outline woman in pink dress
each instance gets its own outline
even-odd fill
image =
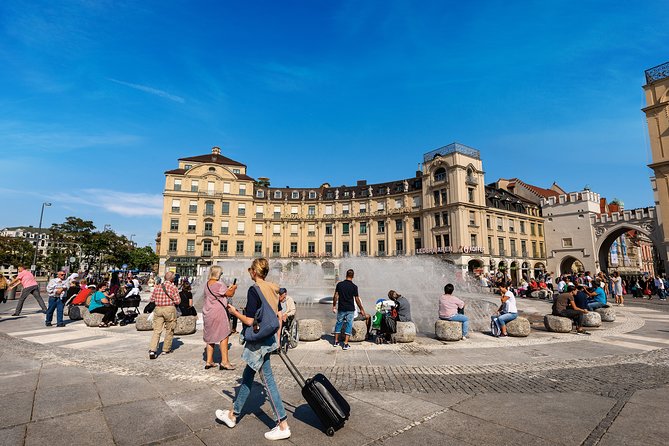
[[[227,311],[228,297],[233,297],[237,286],[227,287],[223,282],[219,281],[222,271],[221,266],[212,266],[209,273],[209,277],[205,287],[204,294],[203,318],[204,330],[203,338],[206,344],[206,360],[205,369],[209,369],[215,366],[213,360],[214,344],[219,343],[222,357],[219,367],[220,370],[234,370],[234,366],[230,363],[228,353],[228,339],[231,333],[229,318]]]

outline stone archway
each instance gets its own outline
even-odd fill
[[[482,274],[483,270],[483,263],[481,260],[477,259],[473,259],[469,260],[467,268],[470,275]]]
[[[581,272],[586,272],[582,262],[578,259],[572,256],[566,256],[561,260],[560,265],[560,274],[569,274]]]
[[[327,261],[322,263],[321,267],[323,271],[324,278],[327,279],[334,279],[336,274],[335,267],[334,263],[332,262]]]
[[[512,261],[510,266],[510,270],[511,280],[513,285],[516,286],[519,284],[519,271],[518,262],[514,261]]]
[[[534,272],[533,277],[537,279],[538,279],[544,275],[546,270],[545,264],[541,262],[537,262],[534,266]]]
[[[614,243],[623,235],[631,231],[637,231],[647,237],[652,243],[655,254],[655,272],[658,274],[664,272],[664,265],[667,259],[662,258],[662,252],[663,240],[658,235],[658,231],[651,226],[647,225],[635,225],[628,222],[623,222],[613,227],[605,229],[606,231],[598,231],[598,239],[595,247],[598,261],[598,269],[608,274],[610,268],[621,265],[625,266],[627,253],[625,251],[630,247],[618,246],[616,255],[618,258],[618,264],[609,264],[609,254]]]

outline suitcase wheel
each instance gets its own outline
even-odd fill
[[[335,431],[333,427],[328,427],[326,431],[326,435],[331,437],[334,436]]]

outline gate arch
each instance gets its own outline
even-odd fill
[[[630,224],[629,222],[622,222],[616,225],[601,232],[596,244],[595,251],[597,255],[599,270],[603,271],[607,274],[610,267],[608,257],[610,249],[614,241],[624,234],[632,230],[635,230],[647,236],[652,242],[654,251],[662,257],[662,251],[663,241],[656,230],[652,226],[647,224],[643,225]],[[663,271],[662,261],[655,266],[658,273]],[[659,258],[666,261],[666,259]]]

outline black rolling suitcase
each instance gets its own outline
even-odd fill
[[[300,387],[303,396],[311,408],[316,414],[325,428],[325,433],[329,436],[333,436],[335,431],[343,427],[350,414],[350,408],[349,404],[325,376],[320,373],[311,378],[305,380],[299,371],[290,359],[283,351],[279,350],[279,355],[294,378]]]

